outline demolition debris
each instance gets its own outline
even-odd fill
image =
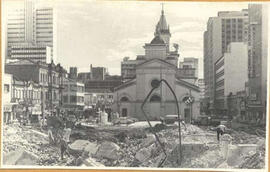
[[[164,159],[164,155],[156,141],[155,137],[142,122],[136,122],[128,126],[113,126],[88,128],[86,127],[79,127],[72,129],[70,137],[71,143],[68,144],[67,149],[68,155],[61,161],[60,150],[59,145],[51,144],[48,136],[47,131],[39,131],[37,128],[24,126],[17,124],[3,125],[3,161],[4,165],[25,165],[48,166],[82,166],[86,167],[90,166],[95,167],[157,167],[160,161]],[[168,155],[162,167],[183,168],[258,168],[264,168],[265,162],[265,138],[260,135],[247,134],[245,131],[236,131],[232,130],[231,133],[221,137],[220,143],[216,142],[216,133],[207,128],[201,128],[197,126],[189,124],[182,128],[182,162],[180,167],[177,161],[178,151],[178,139],[177,141],[178,132],[177,125],[159,127],[163,124],[157,124],[153,129],[159,128],[156,132]]]

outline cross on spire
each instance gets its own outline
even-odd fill
[[[161,3],[162,7],[162,15],[164,15],[164,3]]]

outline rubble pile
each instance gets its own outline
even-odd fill
[[[59,158],[60,156],[59,148],[50,145],[49,142],[48,137],[44,137],[45,135],[44,133],[40,133],[36,131],[33,131],[30,127],[20,126],[16,124],[4,125],[3,128],[3,159],[6,160],[2,163],[5,165],[39,165],[44,166],[51,165],[49,166],[58,165],[67,165],[67,162],[61,162]],[[25,157],[19,159],[15,161],[13,156],[18,157]],[[14,152],[18,152],[15,155]]]
[[[252,155],[248,156],[246,156],[244,161],[237,167],[241,168],[256,169],[266,168],[265,167],[265,144],[264,142],[266,141],[261,141],[258,145],[256,152]]]
[[[71,142],[68,146],[68,150],[69,156],[65,156],[65,161],[60,161],[60,151],[59,147],[50,145],[46,134],[35,131],[30,128],[21,127],[17,125],[4,126],[3,132],[4,136],[3,145],[4,158],[3,159],[13,157],[16,150],[23,150],[20,157],[26,157],[27,161],[13,160],[11,165],[20,164],[32,164],[46,166],[71,166],[126,167],[157,167],[162,164],[162,167],[207,168],[263,168],[265,163],[264,161],[265,151],[265,138],[254,135],[248,134],[243,131],[232,131],[229,137],[232,138],[232,144],[226,144],[217,142],[216,133],[187,123],[186,127],[181,126],[181,146],[182,154],[181,165],[179,165],[179,135],[177,125],[171,126],[163,126],[159,125],[153,128],[159,138],[165,150],[165,155],[155,136],[149,128],[133,128],[126,127],[118,129],[103,128],[79,129],[73,130],[70,138]],[[225,139],[225,136],[220,137]]]

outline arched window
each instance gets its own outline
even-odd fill
[[[123,97],[119,100],[122,102],[128,102],[130,100],[126,97]]]
[[[150,99],[150,102],[161,102],[161,97],[157,95],[153,95]]]

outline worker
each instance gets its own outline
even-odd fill
[[[62,136],[60,141],[60,145],[61,159],[62,161],[64,158],[64,154],[67,153],[67,151],[66,153],[68,143],[70,142],[69,137],[70,139],[71,130],[70,128],[66,128],[66,123],[64,123],[63,135]]]
[[[220,125],[216,127],[217,135],[217,139],[219,143],[220,137],[220,135],[223,135],[225,131],[226,128],[228,128],[224,125],[220,124]]]
[[[187,129],[187,128],[184,120],[181,120],[181,124],[185,127],[185,132]]]

